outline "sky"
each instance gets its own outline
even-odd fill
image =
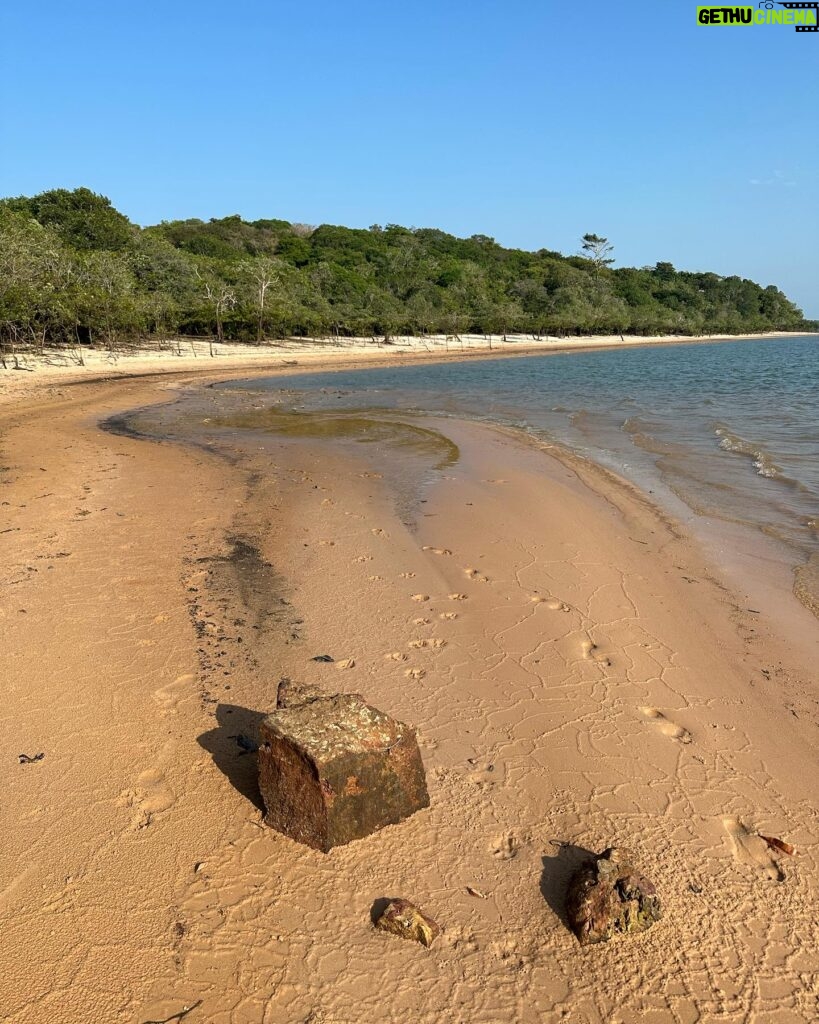
[[[819,317],[819,33],[796,33],[792,27],[699,27],[695,0],[470,0],[346,0],[231,0],[39,3],[4,0],[0,14],[0,195],[31,195],[49,188],[89,186],[137,223],[232,215],[364,227],[376,223],[441,228],[458,235],[488,234],[507,246],[575,253],[586,231],[609,237],[619,266],[642,266],[668,260],[680,269],[735,274],[780,287],[811,317]]]

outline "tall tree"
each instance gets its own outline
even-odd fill
[[[615,260],[610,255],[613,251],[613,245],[609,244],[608,239],[592,233],[586,233],[581,240],[581,247],[586,257],[591,261],[598,275],[603,268],[612,264]]]
[[[206,302],[213,314],[216,326],[216,337],[219,342],[224,342],[224,320],[226,312],[234,307],[236,303],[236,297],[234,289],[223,280],[211,277],[204,280],[203,285],[204,297]],[[210,346],[210,355],[214,355],[212,340]]]
[[[258,316],[256,327],[256,339],[259,344],[263,341],[265,334],[265,320],[266,308],[270,289],[280,281],[281,263],[273,257],[263,256],[251,261],[246,261],[243,267],[244,275],[251,286]]]

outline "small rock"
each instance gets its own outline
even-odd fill
[[[281,679],[278,685],[276,706],[278,710],[285,708],[297,707],[315,700],[326,698],[329,694],[314,684],[295,682],[286,677]]]
[[[419,942],[425,946],[430,947],[435,938],[440,934],[440,928],[437,923],[422,913],[420,909],[405,899],[397,898],[390,901],[375,923],[375,927],[403,938]]]
[[[630,855],[623,849],[610,848],[581,866],[571,878],[568,889],[566,907],[571,929],[583,945],[606,941],[614,937],[645,930],[662,917],[660,902],[653,884],[634,867]]]
[[[235,740],[237,745],[241,748],[242,754],[253,753],[257,752],[258,748],[258,744],[251,738],[244,734],[239,734],[228,737]]]

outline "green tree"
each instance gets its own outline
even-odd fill
[[[608,239],[592,233],[586,233],[581,240],[581,248],[587,259],[589,259],[598,275],[603,268],[611,265],[615,260],[610,256],[613,251],[613,246],[609,244]]]
[[[53,229],[63,242],[77,250],[86,251],[97,250],[122,251],[132,243],[136,231],[127,218],[115,209],[108,198],[94,193],[85,187],[72,190],[58,189],[45,192],[31,198],[21,197],[2,201],[10,209],[27,214],[42,225]]]
[[[315,335],[392,337],[402,333],[461,335],[468,331],[579,334],[594,332],[690,333],[808,328],[799,309],[775,286],[762,287],[743,278],[677,271],[668,261],[644,268],[612,268],[612,248],[606,238],[585,234],[580,255],[563,256],[544,247],[535,252],[504,248],[486,234],[461,239],[434,228],[408,228],[393,224],[362,230],[327,224],[314,228],[277,219],[246,221],[237,215],[216,219],[171,221],[140,230],[105,199],[87,189],[57,190],[32,197],[0,200],[0,338],[6,350],[93,341],[114,346],[144,334],[162,340],[174,334],[212,334],[219,340]]]

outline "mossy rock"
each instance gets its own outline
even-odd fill
[[[582,945],[608,941],[613,938],[644,931],[661,918],[662,914],[659,897],[653,884],[635,867],[629,854],[622,849],[610,848],[582,865],[571,878],[568,889],[566,906],[570,927]]]

